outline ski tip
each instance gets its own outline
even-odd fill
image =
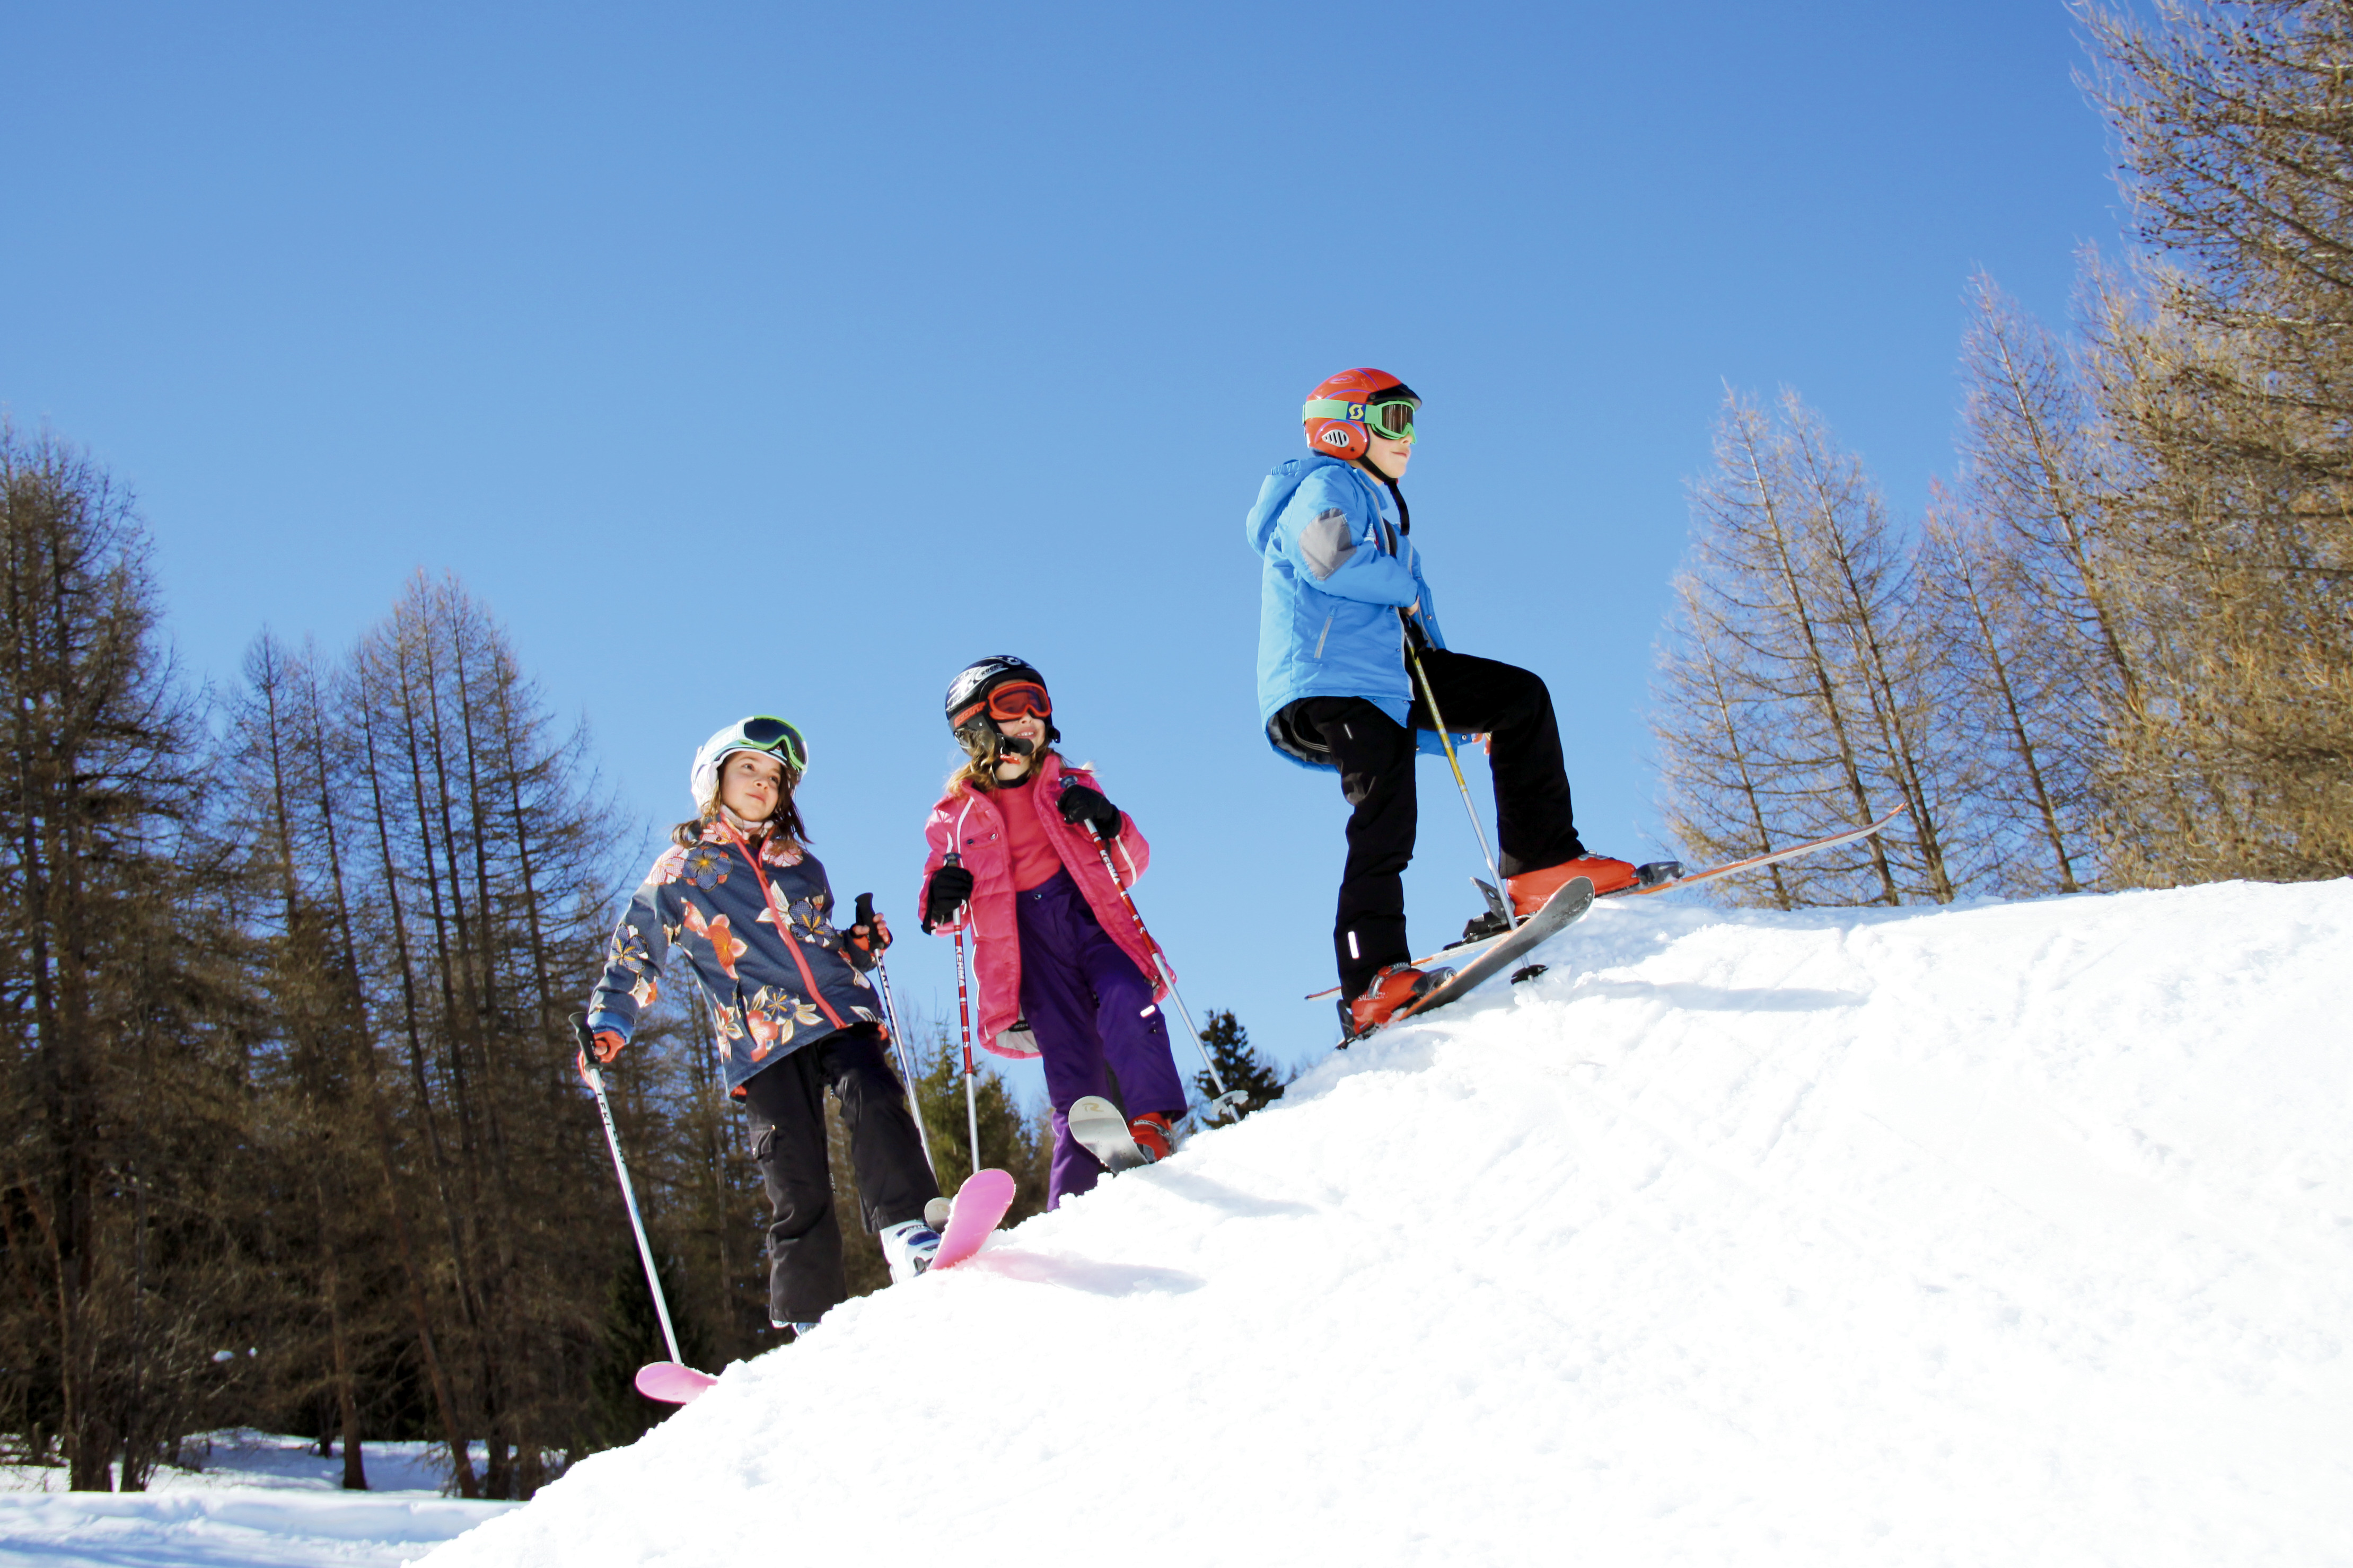
[[[969,1194],[976,1199],[1000,1195],[1009,1199],[1015,1189],[1015,1179],[1005,1170],[994,1168],[984,1168],[971,1174],[958,1189],[959,1199]]]
[[[1597,900],[1595,887],[1589,877],[1577,876],[1566,882],[1553,893],[1538,910],[1520,919],[1520,929],[1532,925],[1566,924],[1577,918]]]
[[[681,1405],[691,1402],[715,1384],[717,1378],[678,1363],[666,1361],[646,1364],[636,1375],[633,1384],[641,1395],[659,1402]]]

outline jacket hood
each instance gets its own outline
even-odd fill
[[[1246,521],[1246,533],[1254,551],[1264,553],[1276,521],[1301,484],[1318,468],[1351,467],[1344,461],[1312,452],[1306,456],[1286,459],[1276,467],[1263,481],[1259,498],[1250,510]]]

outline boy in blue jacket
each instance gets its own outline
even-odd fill
[[[1335,769],[1353,812],[1334,936],[1345,1016],[1354,1034],[1376,1027],[1437,977],[1411,967],[1401,882],[1417,834],[1416,751],[1443,749],[1406,654],[1410,637],[1444,720],[1455,731],[1490,736],[1501,871],[1516,913],[1531,913],[1569,879],[1583,874],[1603,893],[1635,881],[1631,863],[1588,855],[1577,833],[1554,707],[1542,678],[1515,667],[1449,650],[1439,628],[1399,485],[1410,458],[1419,398],[1393,374],[1365,367],[1342,372],[1315,387],[1303,411],[1310,457],[1284,461],[1267,479],[1245,524],[1251,545],[1263,556],[1259,681],[1261,718],[1274,749],[1304,766]]]

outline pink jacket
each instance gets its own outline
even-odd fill
[[[976,1037],[1000,1057],[1029,1058],[1039,1054],[1024,1035],[1001,1042],[998,1037],[1019,1018],[1020,959],[1010,853],[998,807],[1027,801],[1104,931],[1154,984],[1155,1000],[1166,995],[1151,954],[1105,867],[1090,827],[1064,823],[1054,805],[1065,779],[1100,788],[1087,769],[1068,766],[1050,751],[1039,766],[1036,784],[1016,795],[984,792],[966,784],[955,787],[934,806],[925,826],[929,855],[916,908],[923,909],[932,876],[953,846],[976,880],[966,919],[974,941],[973,967],[977,988]],[[1123,885],[1132,886],[1149,864],[1149,846],[1132,820],[1123,812],[1121,831],[1109,847]]]

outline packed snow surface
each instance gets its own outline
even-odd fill
[[[407,1442],[364,1445],[370,1492],[343,1493],[341,1458],[321,1458],[307,1439],[236,1430],[200,1440],[190,1456],[201,1468],[160,1468],[142,1493],[65,1492],[63,1471],[27,1466],[0,1467],[0,1568],[392,1568],[516,1504],[457,1500],[439,1495],[446,1472],[425,1444]]]
[[[998,1237],[971,1263],[844,1307],[802,1343],[729,1368],[714,1390],[628,1449],[593,1458],[533,1501],[433,1552],[432,1568],[899,1561],[1463,1563],[2312,1563],[2353,1560],[2353,884],[2211,888],[1952,910],[1736,913],[1658,900],[1609,903],[1542,951],[1550,972],[1334,1057],[1269,1110]]]

